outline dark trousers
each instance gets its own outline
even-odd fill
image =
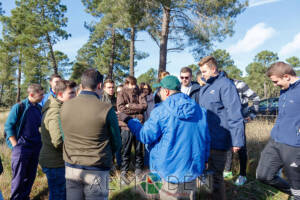
[[[275,142],[272,138],[270,140],[261,153],[260,160],[256,172],[256,178],[262,182],[266,184],[270,185],[285,193],[294,195],[295,199],[300,200],[300,148],[291,146],[284,144]],[[284,168],[287,177],[289,181],[289,183],[277,175],[280,168]]]
[[[57,168],[47,168],[43,167],[42,169],[43,171],[46,175],[48,183],[49,193],[49,200],[65,200],[66,198],[66,186],[65,171],[65,167]]]
[[[247,160],[248,160],[246,144],[243,148],[242,146],[241,148],[238,152],[240,167],[240,175],[242,176],[246,176]],[[233,154],[232,149],[231,149],[227,151],[227,158],[225,166],[225,171],[231,171],[232,161]]]
[[[28,149],[18,145],[13,148],[12,152],[11,161],[12,172],[11,193],[11,200],[29,200],[29,197],[31,190],[33,184],[36,176],[40,149]]]
[[[130,131],[124,130],[121,131],[122,144],[121,153],[122,161],[121,168],[121,172],[126,173],[129,171],[130,160],[131,154],[132,145],[134,145],[135,151],[135,170],[144,168],[143,167],[143,144],[137,140],[133,134]]]
[[[208,170],[213,171],[213,183],[212,188],[213,186],[212,199],[215,200],[224,200],[225,198],[225,187],[224,183],[223,172],[225,167],[226,157],[226,151],[217,150],[213,150],[213,148],[210,152],[210,155],[208,163]]]

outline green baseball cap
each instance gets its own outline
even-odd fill
[[[159,87],[165,88],[171,90],[175,90],[180,91],[181,86],[180,82],[176,76],[170,75],[165,77],[160,81],[160,83],[155,84],[152,86],[156,88]]]

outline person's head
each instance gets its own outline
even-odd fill
[[[192,80],[192,70],[188,67],[183,67],[182,69],[181,67],[180,74],[181,84],[186,87],[189,86]]]
[[[103,87],[104,92],[111,96],[113,96],[115,93],[115,85],[114,81],[110,79],[106,79],[104,82],[104,89]]]
[[[137,86],[137,82],[136,78],[132,76],[128,76],[127,78],[126,76],[125,83],[126,87],[130,88],[131,89],[138,87]]]
[[[176,76],[171,76],[171,75],[163,78],[160,82],[161,83],[156,84],[156,86],[160,87],[160,96],[162,100],[163,101],[167,99],[170,96],[175,93],[179,92],[180,90],[181,85],[180,82]]]
[[[267,69],[266,75],[270,78],[274,85],[279,87],[284,90],[289,88],[290,84],[294,83],[298,78],[297,77],[295,72],[291,66],[290,65],[283,62],[277,62],[273,64]]]
[[[58,81],[62,80],[61,76],[57,74],[52,74],[50,77],[50,86],[54,93],[55,92],[56,94],[55,88],[58,82]]]
[[[81,84],[82,90],[95,91],[99,96],[101,92],[101,89],[103,81],[103,76],[98,70],[94,69],[88,69],[82,74],[81,79]]]
[[[205,81],[202,80],[202,74],[200,70],[199,70],[196,75],[197,82],[198,82],[200,86],[204,86],[206,84]]]
[[[117,86],[117,93],[121,92],[123,88],[123,84],[121,84]]]
[[[141,82],[139,85],[140,92],[141,90],[142,92],[145,85],[145,82]]]
[[[151,86],[147,83],[144,83],[144,84],[141,90],[142,92],[148,95],[150,95],[152,92]]]
[[[159,72],[158,76],[158,80],[159,82],[165,77],[169,75],[170,75],[170,73],[166,71],[163,70]]]
[[[55,88],[56,92],[56,96],[60,101],[64,102],[75,97],[76,95],[76,83],[72,81],[64,80],[62,80],[58,82]]]
[[[207,80],[212,77],[214,77],[218,75],[219,74],[218,69],[217,63],[214,57],[212,56],[206,56],[208,57],[204,57],[198,64],[198,65],[200,68],[200,70],[204,79]]]
[[[27,89],[28,97],[29,101],[34,104],[41,102],[43,98],[44,92],[44,91],[41,85],[39,84],[30,84]]]

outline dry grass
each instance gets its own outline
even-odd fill
[[[254,121],[247,124],[246,130],[247,138],[247,144],[249,160],[247,171],[247,175],[249,179],[248,183],[242,187],[238,187],[233,184],[233,180],[226,180],[226,191],[227,199],[248,200],[256,199],[279,200],[284,200],[289,198],[287,196],[267,186],[260,183],[255,180],[255,171],[261,152],[269,138],[269,135],[273,125],[273,122],[267,121]],[[11,171],[10,164],[10,156],[11,152],[5,144],[3,137],[3,125],[8,114],[8,112],[2,112],[0,115],[0,152],[5,169],[4,173],[0,177],[0,188],[5,199],[8,199],[10,194]],[[136,191],[134,186],[132,185],[128,187],[120,189],[119,182],[119,174],[113,177],[113,180],[110,184],[111,191],[110,195],[110,199],[143,199]],[[37,175],[30,197],[33,199],[48,199],[47,182],[46,178],[39,167]],[[238,166],[237,157],[235,154],[233,162],[233,170],[236,175],[238,171]]]

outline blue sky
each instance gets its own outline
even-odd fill
[[[248,8],[240,15],[236,18],[235,33],[233,37],[229,37],[221,43],[215,43],[214,48],[226,49],[230,53],[236,64],[243,72],[246,66],[251,62],[256,54],[263,50],[269,50],[279,54],[280,60],[284,60],[289,57],[294,56],[300,57],[300,11],[299,13],[300,4],[300,0],[250,0]],[[85,12],[84,8],[80,0],[63,0],[63,3],[67,5],[68,10],[66,15],[69,19],[68,24],[67,31],[72,34],[71,38],[59,42],[54,46],[56,50],[62,51],[68,55],[71,60],[74,60],[77,54],[77,50],[88,40],[89,34],[88,30],[84,28],[84,22],[90,22],[95,19]],[[139,62],[134,70],[137,76],[145,72],[152,67],[157,69],[159,62],[159,48],[144,31],[138,34],[136,45],[137,50],[146,52],[151,56]],[[179,53],[169,53],[167,59],[167,70],[173,74],[178,75],[181,67],[197,63],[190,52],[187,50]],[[11,9],[15,7],[13,0],[0,0],[5,11],[9,15]]]

